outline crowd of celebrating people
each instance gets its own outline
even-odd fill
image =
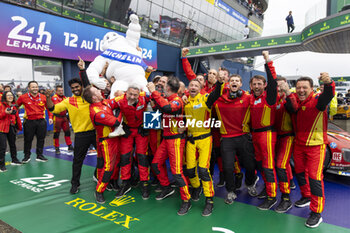
[[[116,190],[116,197],[120,198],[130,191],[135,179],[139,180],[142,198],[146,200],[150,197],[151,185],[158,183],[156,200],[162,200],[174,194],[174,187],[179,187],[181,202],[177,215],[186,215],[191,207],[191,201],[198,201],[203,192],[205,199],[202,216],[212,215],[215,194],[213,181],[214,165],[218,164],[220,175],[218,187],[226,186],[227,194],[224,202],[231,205],[237,197],[237,189],[242,187],[243,171],[245,172],[245,185],[251,197],[263,199],[262,203],[257,207],[261,210],[269,210],[277,204],[276,196],[279,188],[282,195],[279,204],[274,208],[277,213],[285,213],[293,207],[290,197],[291,189],[295,188],[290,161],[293,152],[295,175],[300,187],[302,198],[293,204],[299,208],[310,206],[310,215],[305,224],[309,227],[317,227],[322,221],[321,214],[325,204],[323,177],[323,164],[327,139],[327,106],[335,94],[335,85],[327,73],[321,73],[319,79],[324,85],[322,93],[313,93],[313,80],[308,77],[302,77],[297,80],[295,93],[291,93],[285,78],[277,76],[267,50],[262,53],[266,62],[265,67],[267,79],[259,74],[250,78],[250,92],[242,90],[242,78],[237,74],[230,74],[226,68],[210,69],[207,75],[194,73],[186,56],[189,50],[185,47],[182,51],[182,64],[189,83],[188,88],[177,77],[157,76],[147,85],[148,90],[141,90],[137,83],[132,83],[127,87],[120,87],[115,93],[108,93],[110,85],[103,91],[91,85],[86,74],[84,61],[80,59],[78,66],[80,70],[80,78],[73,78],[68,82],[73,94],[70,98],[64,96],[62,86],[57,86],[55,90],[47,90],[43,93],[39,93],[38,83],[34,81],[28,82],[28,92],[17,99],[11,91],[6,90],[2,93],[0,108],[0,171],[6,171],[5,163],[6,139],[10,146],[12,165],[19,165],[30,162],[32,141],[35,135],[37,139],[36,152],[36,160],[43,163],[48,160],[43,154],[44,140],[47,132],[45,116],[45,109],[50,111],[50,120],[54,125],[54,145],[59,155],[59,132],[63,129],[68,149],[74,152],[70,194],[79,193],[82,165],[91,144],[97,149],[97,161],[94,177],[97,182],[95,193],[96,203],[105,204],[104,190]],[[152,111],[162,116],[162,129],[144,129],[143,115],[147,111]],[[16,133],[23,128],[24,136],[24,157],[21,162],[17,159],[16,144]],[[264,187],[259,193],[256,186],[259,179],[258,170],[264,180]],[[23,104],[25,111],[23,126],[18,114],[18,109]],[[166,163],[168,158],[174,184],[169,180]],[[70,121],[74,135],[74,148],[70,136],[68,121]],[[116,97],[108,99],[109,94]]]

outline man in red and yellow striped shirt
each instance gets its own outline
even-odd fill
[[[294,204],[298,207],[304,207],[310,205],[311,213],[305,224],[307,227],[316,228],[322,221],[321,214],[324,208],[325,201],[324,197],[323,166],[325,156],[327,140],[327,130],[328,118],[326,109],[328,104],[335,95],[335,85],[327,73],[321,73],[320,80],[325,84],[323,92],[317,94],[313,92],[313,82],[311,78],[307,77],[302,77],[297,80],[296,87],[296,95],[290,95],[286,98],[297,98],[297,105],[290,104],[288,108],[291,108],[291,112],[295,113],[293,117],[293,121],[296,135],[295,140],[295,144],[293,154],[295,165],[296,176],[301,190],[302,198]]]
[[[113,132],[115,128],[119,126],[121,120],[121,116],[118,118],[114,116],[112,104],[114,103],[115,99],[106,99],[101,95],[101,91],[96,88],[92,86],[87,86],[84,90],[83,94],[83,98],[90,104],[90,117],[93,124],[95,128],[98,141],[97,146],[97,150],[102,153],[103,161],[103,167],[100,172],[98,176],[98,180],[95,194],[96,202],[100,204],[104,204],[105,200],[103,194],[114,172],[115,164],[119,163],[120,159],[118,152],[118,142],[120,139],[120,137],[109,138],[109,133]]]
[[[64,138],[67,145],[69,151],[73,151],[72,140],[71,142],[70,134],[69,121],[67,115],[67,110],[63,111],[63,112],[54,114],[50,112],[49,113],[49,118],[53,120],[53,129],[54,133],[53,138],[56,154],[60,154],[59,143],[59,136],[61,129],[63,130],[65,135]],[[61,102],[65,99],[67,98],[63,93],[63,88],[61,85],[57,85],[56,88],[55,94],[51,98],[53,104],[57,104]]]
[[[24,117],[25,119],[23,124],[24,138],[24,157],[22,161],[24,163],[28,163],[30,160],[32,142],[35,135],[37,139],[36,151],[37,157],[36,161],[45,162],[49,160],[43,156],[43,150],[47,128],[47,124],[45,119],[46,101],[46,96],[39,93],[39,89],[37,81],[30,81],[28,84],[28,93],[24,94],[18,98],[17,102],[18,108],[22,105],[24,105],[25,113]]]
[[[267,78],[267,83],[264,76],[258,75],[252,77],[250,81],[250,87],[252,91],[250,102],[251,116],[251,124],[252,138],[255,151],[255,155],[258,165],[262,171],[262,175],[265,182],[267,198],[258,208],[262,210],[267,210],[276,204],[276,182],[275,157],[276,132],[273,126],[275,121],[275,115],[277,96],[277,86],[275,70],[273,66],[273,62],[269,59],[269,55],[268,51],[263,51],[263,55],[266,62],[265,67]]]
[[[290,160],[293,149],[295,134],[293,129],[291,115],[287,110],[285,106],[290,99],[286,99],[286,96],[290,94],[288,83],[284,77],[277,77],[278,89],[278,97],[276,109],[276,116],[275,127],[277,131],[276,156],[276,172],[279,182],[279,187],[282,194],[281,201],[275,209],[275,211],[279,213],[283,213],[287,211],[292,207],[292,203],[289,196],[291,190],[290,186],[290,182],[292,179],[292,173],[290,165]]]
[[[257,194],[255,187],[258,178],[255,173],[255,161],[253,149],[249,150],[252,146],[249,134],[250,112],[250,95],[239,88],[242,88],[242,78],[238,75],[232,75],[229,80],[228,86],[223,91],[222,96],[213,104],[219,120],[222,122],[220,130],[221,136],[221,147],[223,167],[225,182],[228,193],[225,199],[225,203],[232,204],[236,196],[235,192],[237,188],[237,180],[234,175],[233,171],[234,171],[235,158],[237,157],[242,165],[246,170],[246,177],[245,182],[248,189],[248,193],[252,196],[256,196]]]

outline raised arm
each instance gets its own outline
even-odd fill
[[[175,99],[170,102],[160,95],[162,94],[155,90],[155,86],[153,82],[151,82],[147,84],[147,86],[149,90],[152,94],[151,93],[152,98],[155,102],[161,111],[164,113],[175,115],[176,114],[181,114],[183,109],[183,103],[180,97],[179,97]]]
[[[269,58],[269,52],[267,51],[263,51],[262,53],[266,62],[265,67],[266,72],[267,76],[267,84],[266,93],[267,95],[266,100],[269,105],[273,105],[276,103],[277,99],[277,84],[276,79],[277,77],[273,63]]]
[[[334,96],[335,94],[335,85],[334,81],[330,78],[328,73],[324,72],[320,74],[319,80],[322,81],[324,84],[324,91],[320,94],[316,107],[319,111],[324,111]]]
[[[191,65],[186,57],[187,53],[188,55],[189,49],[187,48],[183,48],[182,51],[182,63],[185,74],[189,81],[190,81],[196,78],[196,74],[193,71],[191,67]]]
[[[289,86],[287,82],[281,82],[280,89],[285,93],[286,97],[286,102],[284,105],[287,111],[292,114],[297,112],[298,108],[297,98],[295,93],[291,93],[290,90]]]
[[[84,88],[89,85],[90,85],[90,82],[87,75],[85,67],[85,62],[79,57],[81,56],[78,56],[79,60],[78,64],[77,64],[80,71],[79,70],[79,75],[82,82]]]
[[[216,83],[215,90],[210,93],[206,102],[207,107],[210,109],[216,100],[222,95],[224,87],[225,87],[225,83],[223,81],[223,77],[219,77]]]
[[[55,114],[58,114],[66,110],[67,110],[67,104],[69,100],[69,98],[64,99],[64,100],[57,104],[54,104],[51,99],[51,96],[53,92],[53,90],[49,90],[49,89],[45,91],[46,101],[46,109]]]
[[[177,114],[181,114],[182,112],[182,105],[183,107],[182,100],[179,98],[174,100],[170,102],[160,95],[162,94],[157,91],[153,91],[155,92],[152,92],[152,97],[160,108],[161,111],[165,113],[174,115]]]

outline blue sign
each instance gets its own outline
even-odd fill
[[[143,117],[143,128],[146,129],[161,129],[161,114],[158,109],[156,112],[144,112]]]
[[[102,53],[101,47],[101,43],[105,34],[113,30],[96,26],[81,22],[52,15],[29,9],[0,2],[0,51],[5,52],[66,59],[77,60],[79,55],[83,60],[90,61]],[[157,68],[157,42],[149,39],[141,38],[139,45],[142,49],[142,57],[147,65]],[[117,32],[117,33],[125,37],[125,33]]]
[[[214,5],[219,8],[223,10],[228,14],[236,19],[242,23],[246,25],[248,24],[248,18],[247,18],[237,11],[223,1],[221,0],[215,0],[215,1]]]

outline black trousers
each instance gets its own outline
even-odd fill
[[[249,135],[245,133],[245,135],[235,137],[225,138],[223,137],[221,140],[221,153],[223,165],[224,175],[225,180],[226,184],[226,188],[228,192],[235,191],[235,182],[234,169],[235,155],[237,155],[240,164],[245,170],[245,182],[247,186],[251,185],[255,182],[256,176],[255,171],[256,165],[253,146],[252,142]]]
[[[293,32],[295,28],[294,24],[288,24],[287,23],[288,33],[292,33]],[[290,29],[291,29],[291,30],[290,31]]]
[[[24,158],[29,158],[31,154],[32,140],[33,142],[34,136],[36,136],[37,141],[36,148],[36,152],[37,156],[42,155],[43,155],[43,150],[47,128],[47,124],[45,119],[41,119],[37,120],[25,120],[23,125],[24,133]]]
[[[212,149],[211,155],[210,166],[209,168],[211,176],[213,176],[215,167],[215,163],[216,163],[218,158],[221,157],[221,151],[220,147],[216,147]]]
[[[95,130],[91,130],[93,131],[80,132],[75,134],[74,145],[74,155],[72,169],[72,175],[71,184],[77,186],[81,185],[80,184],[80,179],[83,162],[89,149],[90,145],[93,145],[97,150],[96,141],[96,135]]]
[[[7,145],[6,142],[7,140],[10,147],[10,152],[12,161],[17,159],[16,139],[17,130],[15,126],[10,126],[9,132],[8,133],[4,133],[0,132],[0,166],[6,165],[5,164],[5,157],[6,149]]]

